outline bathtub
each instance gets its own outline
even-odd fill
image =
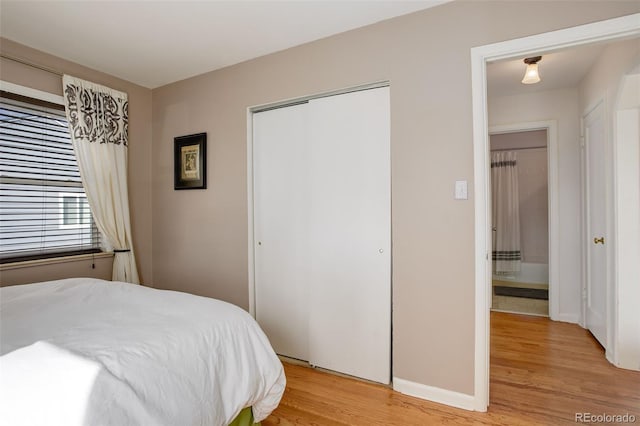
[[[518,273],[510,273],[502,275],[493,274],[493,280],[540,284],[548,284],[548,264],[536,263],[523,263],[521,265],[521,271]]]

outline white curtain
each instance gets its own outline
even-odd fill
[[[520,271],[521,259],[519,202],[517,160],[516,152],[510,151],[492,152],[491,159],[492,205],[493,247],[492,255],[495,272],[499,274],[508,274]]]
[[[128,124],[128,99],[127,94],[87,81],[65,75],[63,81],[65,107],[72,141],[86,195],[97,226],[103,237],[103,243],[107,251],[113,249],[115,255],[114,259],[112,280],[139,283],[132,243],[129,210],[127,178]]]

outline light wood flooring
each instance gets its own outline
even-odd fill
[[[263,426],[278,425],[466,425],[575,425],[575,412],[586,412],[597,414],[621,415],[628,413],[636,416],[636,422],[640,425],[640,373],[616,368],[606,361],[603,350],[587,331],[576,325],[549,321],[549,318],[491,312],[491,369],[490,406],[487,413],[472,412],[453,408],[400,394],[386,387],[315,370],[304,366],[285,364],[287,387],[280,405],[270,417],[262,422]]]

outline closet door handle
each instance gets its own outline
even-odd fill
[[[604,245],[604,237],[594,237],[594,244],[599,244],[599,243]]]

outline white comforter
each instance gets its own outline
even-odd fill
[[[90,279],[70,279],[0,288],[0,423],[10,425],[228,425],[244,407],[252,406],[256,421],[264,419],[278,404],[286,385],[283,368],[266,337],[254,320],[242,309],[221,301],[177,292],[156,290],[136,285]]]

